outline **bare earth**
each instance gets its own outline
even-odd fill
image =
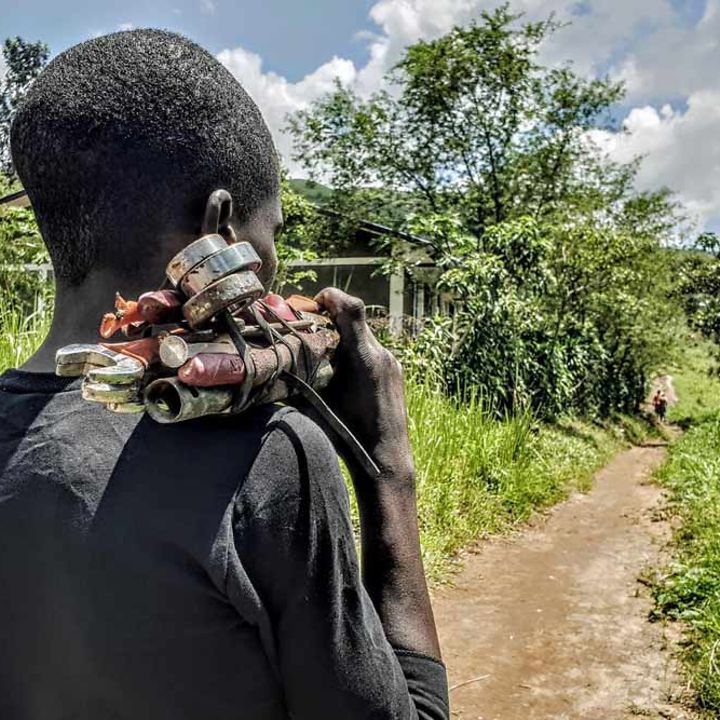
[[[679,720],[694,717],[676,701],[681,686],[662,625],[647,622],[652,603],[646,588],[637,581],[643,570],[658,563],[669,527],[656,517],[662,491],[647,481],[653,468],[664,459],[664,447],[636,447],[621,453],[597,475],[593,490],[587,495],[576,495],[529,528],[511,537],[490,541],[466,559],[465,567],[452,586],[435,592],[434,605],[450,679],[452,717],[464,720],[612,720],[643,717]]]

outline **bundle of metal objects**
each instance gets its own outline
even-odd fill
[[[330,361],[339,341],[339,335],[313,301],[296,295],[286,300],[274,294],[263,297],[264,289],[256,274],[262,263],[250,243],[229,243],[217,231],[231,198],[224,190],[215,192],[208,203],[203,230],[214,229],[186,247],[171,260],[166,269],[168,287],[142,295],[137,301],[127,301],[116,295],[115,311],[102,317],[100,336],[107,340],[121,330],[128,338],[126,342],[70,345],[62,348],[56,354],[57,375],[83,377],[82,393],[85,400],[104,404],[109,410],[122,413],[146,411],[158,423],[169,424],[210,415],[238,414],[252,406],[289,399],[294,395],[303,395],[367,471],[377,475],[378,469],[354,437],[317,394],[333,377]]]
[[[128,342],[66,346],[56,353],[56,373],[61,376],[84,376],[82,390],[85,400],[103,403],[114,412],[146,411],[160,423],[178,422],[210,414],[244,411],[249,406],[288,398],[294,390],[283,372],[288,372],[317,389],[325,385],[333,373],[328,360],[339,339],[326,317],[306,310],[316,309],[312,301],[297,297],[285,301],[277,295],[258,300],[264,291],[255,274],[261,263],[249,243],[228,244],[220,235],[206,235],[185,248],[169,263],[166,274],[176,291],[161,290],[147,293],[134,302],[116,297],[116,310],[102,319],[100,334],[108,339],[120,329],[131,338]]]

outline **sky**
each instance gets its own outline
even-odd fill
[[[383,87],[383,77],[409,43],[439,36],[457,24],[465,24],[498,4],[497,0],[213,0],[127,0],[111,3],[82,0],[0,0],[0,38],[15,35],[48,43],[52,56],[76,43],[99,34],[137,27],[160,27],[184,33],[211,51],[225,64],[256,100],[273,132],[279,150],[294,177],[303,173],[290,159],[291,141],[283,132],[287,114],[305,107],[331,89],[335,77],[365,96]],[[587,76],[607,75],[625,82],[628,96],[615,112],[619,127],[618,132],[596,131],[593,138],[615,159],[625,162],[641,155],[638,189],[672,188],[699,230],[720,228],[720,0],[513,0],[512,8],[535,20],[553,14],[567,24],[542,51],[548,65],[572,61],[578,71]]]

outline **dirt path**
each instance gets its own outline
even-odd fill
[[[641,717],[683,719],[693,717],[669,699],[679,686],[670,654],[664,650],[665,640],[662,625],[647,623],[651,602],[638,577],[643,569],[658,561],[667,527],[652,517],[660,499],[660,491],[647,481],[651,470],[663,460],[665,448],[649,447],[625,450],[597,475],[594,488],[588,495],[577,495],[553,510],[547,518],[513,537],[491,541],[469,557],[454,586],[435,593],[435,610],[450,676],[452,717],[466,720],[613,720]]]

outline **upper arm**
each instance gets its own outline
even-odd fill
[[[280,420],[266,440],[237,498],[234,528],[237,553],[271,617],[288,711],[296,718],[346,717],[411,718],[417,717],[400,664],[386,638],[379,619],[361,581],[350,518],[347,492],[332,445],[313,422],[294,412]]]

